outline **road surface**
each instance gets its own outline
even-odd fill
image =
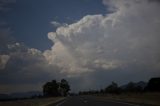
[[[64,100],[58,103],[49,105],[50,106],[150,106],[148,105],[142,105],[129,103],[123,102],[114,101],[110,100],[102,100],[95,98],[97,97],[87,96],[74,96],[72,97],[68,97]]]

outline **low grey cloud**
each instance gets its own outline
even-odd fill
[[[58,67],[51,65],[53,66],[48,65],[46,60],[43,55],[42,52],[34,48],[29,48],[26,46],[22,44],[18,43],[8,44],[8,49],[6,54],[2,53],[4,54],[0,55],[0,84],[1,86],[2,91],[5,92],[7,93],[15,90],[16,91],[22,91],[35,90],[39,90],[43,87],[42,86],[46,81],[51,80],[55,78],[60,77],[59,72],[56,70],[59,70]],[[32,87],[30,86],[33,86],[33,89],[31,89]],[[20,88],[25,87],[22,89]],[[2,89],[2,88],[6,88],[4,89]],[[37,88],[36,86],[37,84]],[[29,87],[26,87],[27,86]],[[12,88],[14,89],[11,89]]]

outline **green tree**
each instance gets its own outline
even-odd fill
[[[130,92],[135,92],[136,91],[135,87],[136,88],[134,83],[133,82],[129,82],[126,86],[125,91]]]
[[[146,90],[151,91],[160,91],[160,77],[158,78],[151,78],[148,83],[146,89]]]
[[[60,83],[60,85],[59,90],[62,96],[66,96],[69,91],[70,91],[70,87],[68,81],[64,79],[62,79]]]
[[[56,80],[52,80],[51,82],[48,82],[43,85],[43,92],[44,96],[61,96],[59,95],[64,96],[66,96],[68,93],[70,89],[70,87],[68,81],[64,79],[62,79],[61,82],[57,82]]]
[[[117,83],[113,82],[111,82],[113,83],[109,85],[105,90],[106,93],[119,93],[120,91],[120,90]]]
[[[44,96],[59,96],[58,88],[59,86],[56,80],[52,80],[51,82],[47,82],[43,87],[43,92]]]

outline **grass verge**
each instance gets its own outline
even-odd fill
[[[109,99],[125,102],[129,102],[141,104],[145,104],[157,106],[160,106],[160,98],[159,100],[160,96],[160,92],[149,93],[149,92],[147,93],[125,93],[117,95],[115,94],[111,94],[97,95],[98,98],[103,100],[108,99]]]
[[[50,104],[58,102],[64,99],[64,97],[54,97],[50,98],[44,98],[32,99],[22,100],[10,101],[0,102],[0,106],[48,106]]]

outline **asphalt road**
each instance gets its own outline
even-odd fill
[[[64,101],[62,101],[56,104],[52,104],[48,106],[147,106],[149,105],[144,105],[134,104],[130,103],[122,102],[107,100],[100,100],[95,97],[89,96],[75,96],[71,97],[67,97]]]

